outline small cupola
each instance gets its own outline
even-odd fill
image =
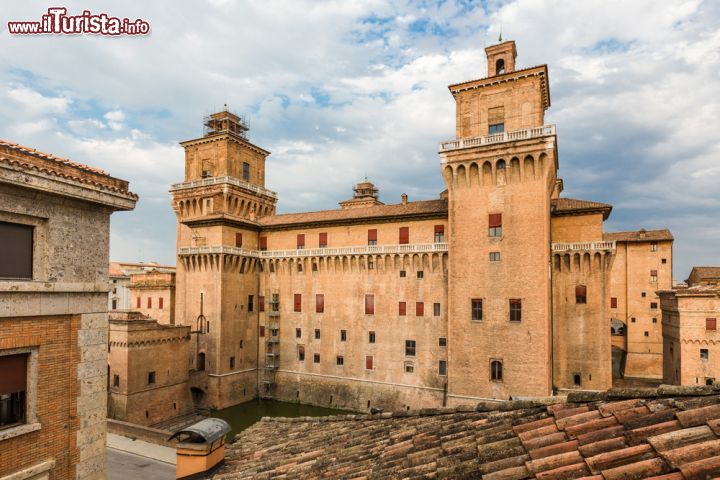
[[[517,54],[515,42],[511,40],[494,45],[485,48],[487,58],[488,76],[489,77],[510,73],[515,71],[515,62]]]
[[[356,184],[353,188],[353,198],[340,202],[339,205],[344,209],[363,207],[367,207],[377,205],[383,205],[383,203],[379,201],[379,190],[366,177],[364,180]]]

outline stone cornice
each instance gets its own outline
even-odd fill
[[[543,96],[543,107],[546,109],[551,105],[550,96],[547,65],[540,65],[519,70],[496,76],[473,80],[451,85],[448,87],[453,96],[464,91],[472,90],[498,84],[506,83],[526,78],[537,76],[541,78],[541,85]]]
[[[261,148],[248,141],[248,140],[230,132],[223,132],[221,133],[208,135],[200,138],[180,142],[181,146],[185,147],[223,140],[230,140],[247,147],[251,150],[266,156],[270,154],[271,152]]]

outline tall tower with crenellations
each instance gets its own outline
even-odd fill
[[[448,354],[448,399],[450,403],[466,403],[468,399],[485,398],[507,399],[511,396],[545,396],[552,392],[552,379],[550,243],[551,197],[558,167],[555,128],[544,123],[544,112],[551,105],[547,65],[515,70],[516,48],[513,40],[487,47],[487,77],[449,86],[456,103],[456,139],[440,144],[441,166],[449,197]]]
[[[204,136],[181,143],[185,150],[185,182],[171,186],[172,204],[178,221],[177,242],[178,249],[176,323],[191,325],[193,350],[190,361],[192,393],[197,404],[220,408],[251,399],[258,393],[258,342],[260,266],[256,254],[260,247],[258,219],[275,213],[276,193],[265,189],[265,161],[269,152],[251,143],[247,136],[248,126],[241,117],[228,111],[227,107],[204,118]]]

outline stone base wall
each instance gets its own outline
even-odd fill
[[[628,352],[626,359],[625,371],[624,373],[625,377],[632,377],[654,379],[663,379],[663,358],[662,353],[650,353]]]
[[[236,405],[251,400],[256,397],[257,391],[257,369],[250,370],[228,375],[216,376],[208,376],[206,383],[205,397],[201,405],[216,409],[220,409]],[[262,375],[259,380],[262,382]]]

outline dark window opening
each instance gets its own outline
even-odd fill
[[[522,320],[522,301],[519,299],[510,299],[509,302],[510,311],[509,309],[510,317],[510,321],[518,322]]]
[[[298,351],[298,360],[300,361],[304,361],[305,359],[305,351],[304,346],[300,345],[297,347]]]
[[[156,372],[153,371],[148,373],[148,384],[155,384],[156,380]]]
[[[441,360],[439,361],[438,370],[438,374],[442,376],[445,376],[447,373],[447,363],[445,360]]]
[[[581,386],[581,374],[577,373],[576,372],[573,376],[573,381],[575,386]]]
[[[200,371],[204,371],[205,369],[205,353],[202,352],[197,355],[197,370]]]
[[[342,356],[337,356],[336,359],[336,365],[340,366],[344,365],[344,357]]]
[[[481,299],[471,299],[471,319],[478,321],[483,320],[483,303]]]
[[[414,340],[406,340],[405,343],[405,355],[408,356],[415,356],[416,352],[416,341]]]
[[[347,331],[345,330],[341,330],[340,335],[340,340],[343,341],[343,342],[347,340]]]
[[[576,304],[586,304],[587,302],[587,287],[584,285],[579,285],[575,287]]]
[[[115,374],[113,376],[113,387],[115,388],[119,388],[120,384],[120,379],[119,375]]]
[[[498,360],[493,360],[490,364],[490,377],[491,381],[497,381],[499,382],[503,380],[503,363]]]
[[[234,369],[235,367],[235,358],[233,355],[229,360],[229,367],[230,369]]]
[[[244,162],[243,165],[243,180],[247,182],[250,178],[250,166],[248,163]]]
[[[320,354],[315,353],[313,356],[313,362],[316,363],[320,363]]]
[[[446,347],[447,345],[447,338],[445,337],[440,337],[439,340],[439,346],[442,347]]]
[[[368,342],[371,343],[375,343],[376,339],[376,335],[374,331],[370,331],[368,334]]]
[[[504,123],[496,123],[498,124],[493,124],[489,125],[489,127],[488,131],[490,135],[502,133],[504,132]]]
[[[24,225],[4,222],[0,222],[0,254],[0,278],[7,279],[32,279],[33,253],[33,246],[34,226]]]
[[[433,316],[438,317],[441,315],[441,304],[439,303],[434,303],[433,306]]]
[[[314,338],[316,339],[320,339],[321,337],[321,333],[320,329],[315,329],[314,332]]]
[[[504,59],[501,58],[496,61],[496,75],[500,75],[505,73],[505,63]]]
[[[12,355],[0,356],[0,398],[0,429],[6,428],[13,425],[25,422],[26,408],[27,368],[27,354],[16,354]]]

